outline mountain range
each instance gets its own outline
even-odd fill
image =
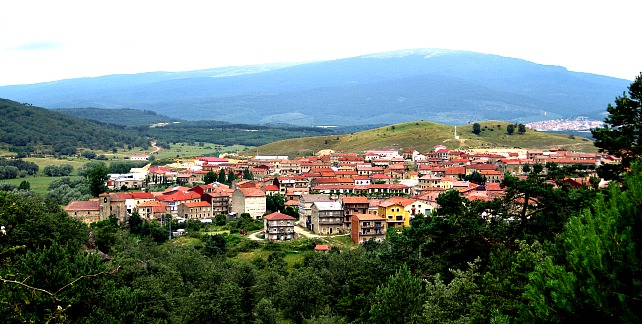
[[[131,108],[151,111],[184,120],[213,120],[251,124],[284,123],[302,126],[384,124],[421,120],[450,124],[468,124],[475,121],[496,120],[523,122],[582,116],[601,120],[608,104],[627,89],[629,80],[569,71],[563,67],[542,65],[518,59],[471,52],[434,49],[421,49],[383,53],[328,61],[219,68],[187,72],[159,72],[74,79],[27,85],[0,86],[0,97],[48,108]]]

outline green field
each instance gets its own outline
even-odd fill
[[[176,143],[171,145],[169,150],[164,149],[156,154],[157,159],[172,158],[178,158],[195,157],[207,155],[212,155],[216,152],[223,153],[234,153],[248,149],[249,147],[241,145],[228,146],[224,146],[212,143],[203,143],[202,147],[197,142],[192,145],[186,143]]]
[[[12,179],[0,180],[0,183],[6,183],[13,184],[17,186],[23,181],[27,180],[30,184],[30,188],[37,193],[43,195],[47,192],[48,187],[51,182],[62,177],[53,177],[41,176],[39,175],[34,177],[30,176],[23,178]]]
[[[22,160],[35,163],[39,168],[39,173],[42,174],[44,168],[49,165],[56,165],[71,164],[74,168],[73,175],[77,174],[78,169],[91,160],[83,158],[64,158],[60,159],[52,157],[46,157],[42,158],[25,158]]]

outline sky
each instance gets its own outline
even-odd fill
[[[0,85],[35,83],[72,78],[157,71],[186,71],[218,67],[284,62],[299,62],[335,59],[403,49],[434,48],[472,51],[522,59],[541,64],[562,66],[572,71],[592,73],[632,80],[642,72],[642,43],[638,34],[642,1],[509,0],[396,1],[324,0],[211,0],[207,1],[85,0],[21,0],[0,2]]]

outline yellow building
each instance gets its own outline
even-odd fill
[[[411,214],[406,207],[412,204],[415,200],[407,198],[399,197],[393,197],[383,201],[379,204],[378,215],[381,217],[385,218],[389,228],[400,228],[410,226],[410,222]]]

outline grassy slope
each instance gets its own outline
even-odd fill
[[[542,149],[561,146],[567,149],[589,152],[597,151],[591,141],[581,138],[571,139],[566,135],[560,135],[538,132],[529,129],[525,134],[520,135],[516,134],[511,135],[505,134],[506,127],[509,123],[496,121],[480,122],[483,130],[480,135],[473,135],[472,130],[472,125],[457,126],[457,130],[460,140],[454,140],[454,133],[455,127],[431,122],[420,121],[398,124],[361,132],[337,136],[327,136],[286,140],[276,142],[259,147],[247,152],[249,154],[276,155],[288,155],[292,157],[311,155],[323,149],[331,149],[337,151],[349,153],[358,153],[366,150],[385,149],[397,149],[401,150],[414,149],[421,152],[432,150],[434,146],[440,144],[452,149],[521,147],[523,148]]]

